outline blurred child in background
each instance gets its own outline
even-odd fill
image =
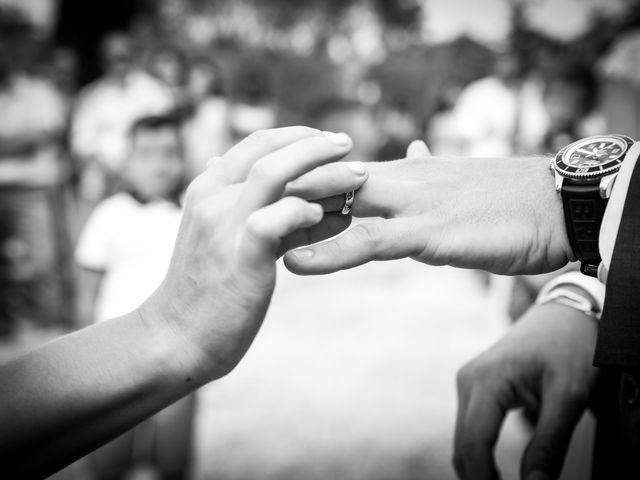
[[[130,37],[125,33],[114,32],[103,38],[101,52],[104,75],[79,93],[71,123],[70,140],[72,151],[81,168],[79,191],[81,199],[92,206],[113,192],[114,182],[126,158],[128,144],[127,135],[134,121],[144,116],[162,114],[175,108],[176,102],[172,90],[161,81],[142,69],[138,64],[135,48]]]
[[[166,274],[181,218],[180,197],[183,191],[185,171],[179,121],[171,116],[153,116],[140,119],[133,126],[130,135],[130,152],[122,173],[123,190],[101,202],[91,215],[79,240],[76,251],[76,260],[82,271],[80,286],[83,290],[81,310],[84,317],[96,322],[120,316],[134,309],[157,288]],[[185,478],[188,470],[195,397],[191,395],[162,411],[155,416],[93,453],[90,458],[97,479],[120,479],[132,468],[153,472],[154,478],[171,479]]]

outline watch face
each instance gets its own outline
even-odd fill
[[[617,135],[587,137],[564,148],[556,157],[554,168],[563,175],[576,178],[597,177],[616,171],[620,166],[626,153],[634,141],[629,138]]]

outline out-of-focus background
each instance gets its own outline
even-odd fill
[[[585,135],[612,132],[640,137],[640,1],[631,0],[219,0],[0,0],[0,362],[53,338],[96,321],[135,300],[121,291],[139,277],[153,285],[162,273],[179,216],[176,200],[185,181],[200,173],[209,157],[222,154],[236,141],[257,129],[297,124],[350,133],[355,145],[351,160],[382,161],[401,158],[410,140],[424,138],[435,155],[510,156],[550,153]],[[494,277],[477,272],[428,267],[406,260],[315,278],[299,278],[280,268],[278,285],[267,320],[250,353],[232,375],[202,389],[182,407],[139,428],[117,447],[80,461],[54,476],[59,479],[141,478],[244,479],[454,479],[450,462],[456,404],[455,375],[457,368],[495,341],[533,300],[543,279]],[[517,478],[518,460],[532,427],[516,413],[505,426],[497,452],[504,479]],[[579,464],[588,465],[588,438],[575,448],[574,470],[564,478],[587,478]]]

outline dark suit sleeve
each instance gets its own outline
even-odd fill
[[[640,370],[640,168],[636,162],[631,175],[616,237],[607,276],[604,308],[600,324],[594,362],[595,366],[612,368],[624,371]]]

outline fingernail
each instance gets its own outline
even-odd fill
[[[532,472],[527,476],[527,480],[549,480],[549,476],[543,472],[539,470],[537,470]]]
[[[354,173],[358,175],[363,175],[366,173],[366,169],[364,163],[359,161],[356,161],[352,162],[345,162],[348,168]]]
[[[343,133],[339,133],[329,132],[326,131],[322,133],[331,141],[335,144],[339,146],[345,146],[350,144],[351,140],[347,134]]]
[[[295,256],[298,260],[306,261],[312,258],[314,254],[313,250],[309,249],[299,249],[291,252],[291,254]]]

